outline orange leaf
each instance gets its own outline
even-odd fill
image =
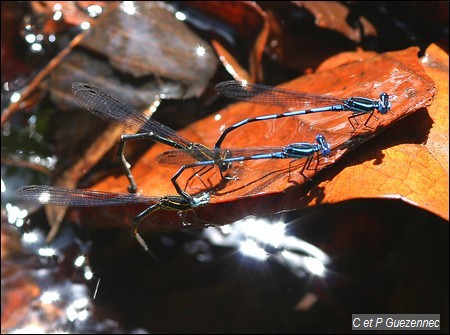
[[[301,77],[288,83],[282,87],[322,94],[330,92],[339,97],[362,96],[376,98],[384,91],[390,94],[393,111],[385,115],[378,115],[379,121],[354,131],[348,121],[349,113],[323,113],[253,123],[231,133],[224,143],[225,147],[250,147],[268,145],[284,145],[295,142],[313,142],[316,134],[321,133],[325,135],[333,150],[328,160],[322,159],[315,170],[305,172],[310,178],[324,168],[331,165],[345,154],[405,116],[431,103],[435,90],[433,82],[425,73],[417,58],[418,48],[410,48],[403,51],[392,52],[350,63],[311,75]],[[376,190],[367,191],[373,178],[368,180],[357,173],[338,172],[338,168],[329,169],[328,176],[341,182],[340,173],[348,175],[338,188],[329,183],[320,184],[302,200],[312,186],[304,180],[296,168],[289,170],[289,162],[285,160],[266,160],[252,162],[237,168],[239,179],[228,181],[212,194],[210,205],[195,209],[199,218],[216,224],[225,224],[251,214],[266,214],[295,208],[309,204],[355,198],[355,194],[347,190],[352,183],[360,190],[359,196],[374,196]],[[191,140],[212,146],[224,128],[247,117],[274,113],[274,108],[242,103],[236,103],[215,114],[195,123],[179,133]],[[137,162],[132,171],[141,193],[156,196],[175,194],[170,178],[177,169],[158,166],[153,159],[168,147],[157,143]],[[124,176],[111,176],[91,188],[101,190],[122,192],[126,190],[127,182]],[[386,162],[389,172],[375,176],[393,187],[400,187],[406,176],[395,177],[400,172]],[[164,214],[163,226],[180,220],[164,213],[148,219],[156,223]],[[120,213],[127,213],[125,222],[130,219],[131,212],[137,214],[137,209],[128,207],[125,211],[121,208]],[[193,194],[201,190],[198,181],[194,186],[188,185],[187,192]],[[370,157],[379,152],[368,146],[363,152]],[[108,210],[107,217],[117,219],[117,210]],[[405,160],[404,154],[397,153],[392,159]],[[375,196],[383,197],[387,195],[382,191]],[[209,178],[202,178],[203,182],[210,183]],[[381,156],[380,166],[385,164]],[[423,166],[423,171],[429,171]]]
[[[321,202],[328,202],[332,203],[349,199],[383,197],[400,199],[429,211],[445,219],[449,219],[448,162],[448,55],[433,44],[427,51],[427,55],[421,60],[427,74],[438,84],[438,93],[433,103],[428,110],[424,110],[387,131],[383,137],[372,142],[370,149],[366,146],[347,159],[340,162],[334,167],[342,171],[328,180],[323,181],[317,186],[326,190],[325,195]]]

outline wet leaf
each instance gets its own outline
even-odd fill
[[[52,97],[57,103],[61,103],[61,97],[72,102],[71,108],[74,104],[70,88],[73,81],[89,82],[110,90],[111,93],[116,94],[123,100],[134,105],[138,109],[145,107],[157,96],[164,93],[166,99],[181,99],[201,96],[217,66],[217,61],[209,45],[190,31],[185,24],[176,19],[173,14],[161,5],[153,3],[143,3],[138,7],[135,15],[129,15],[119,8],[104,13],[81,41],[80,46],[59,66],[53,72],[51,86]],[[101,54],[108,62],[96,56]],[[200,55],[198,48],[202,48]]]
[[[206,2],[200,1],[188,1],[187,4],[191,7],[206,15],[208,20],[215,20],[228,25],[231,29],[235,30],[238,38],[243,38],[244,42],[233,46],[239,48],[238,52],[244,52],[248,59],[248,79],[253,81],[260,80],[262,76],[261,69],[261,63],[269,32],[269,27],[265,12],[260,7],[257,3],[244,1],[210,1]],[[232,55],[230,51],[227,51],[223,44],[216,40],[213,45],[220,60],[228,71],[227,65],[232,64],[239,77],[245,78],[245,73],[238,70],[245,67],[243,65],[237,66],[239,55]],[[210,30],[217,30],[216,25],[211,24]],[[243,43],[246,50],[240,50]],[[202,26],[206,23],[202,21]],[[229,73],[234,76],[232,71]]]
[[[157,77],[168,78],[182,83],[185,89],[184,97],[199,97],[203,92],[205,86],[214,72],[217,64],[215,56],[208,44],[190,31],[183,22],[176,19],[173,14],[160,4],[151,2],[142,2],[136,9],[134,16],[122,10],[116,10],[105,13],[82,41],[81,45],[108,58],[112,67],[126,74],[130,74],[135,77],[144,77],[150,75]]]
[[[389,92],[392,104],[392,111],[385,115],[377,115],[380,120],[354,131],[348,121],[349,113],[319,113],[322,115],[308,115],[296,118],[286,118],[263,122],[256,122],[241,128],[231,134],[224,143],[224,147],[245,147],[283,145],[295,142],[313,142],[316,134],[321,133],[326,137],[333,150],[328,159],[321,159],[320,163],[312,169],[303,172],[310,178],[326,167],[331,165],[345,154],[354,149],[400,119],[430,104],[435,92],[433,81],[427,76],[417,58],[418,48],[410,48],[403,51],[385,53],[368,59],[357,61],[311,75],[301,77],[282,86],[284,87],[304,91],[324,94],[330,92],[339,97],[360,96],[368,96],[376,99],[382,91]],[[266,214],[324,202],[328,195],[334,193],[334,188],[321,185],[313,188],[306,198],[300,200],[314,185],[305,181],[304,177],[299,173],[302,165],[294,165],[289,171],[289,162],[285,160],[264,160],[245,163],[234,170],[239,178],[225,183],[212,196],[210,205],[196,209],[197,217],[216,224],[224,224],[251,214]],[[212,146],[225,127],[250,116],[270,114],[277,111],[273,108],[257,106],[246,103],[233,104],[214,115],[197,122],[179,133],[192,141]],[[132,170],[141,193],[157,196],[175,193],[169,177],[175,173],[176,169],[158,166],[154,160],[157,155],[167,150],[167,146],[156,144],[139,161]],[[111,177],[91,187],[95,189],[113,191],[125,191],[127,184],[125,177]],[[177,216],[171,217],[166,213],[153,216],[149,220],[156,223],[163,215],[162,225],[181,220]],[[200,191],[198,178],[194,177],[195,186],[189,186],[186,190],[190,195]],[[343,198],[354,198],[354,194],[346,192],[347,185],[342,185],[336,192],[343,194]],[[203,182],[215,185],[217,174],[202,178]],[[329,172],[334,180],[340,173],[332,167]],[[120,208],[121,213],[130,215],[130,208]],[[360,181],[357,185],[362,191],[367,182]],[[107,213],[110,218],[117,211],[113,209]],[[346,179],[347,183],[353,182],[353,174]],[[396,178],[387,178],[394,186]],[[369,146],[365,152],[374,154]],[[387,195],[381,191],[377,196],[382,197]],[[193,173],[186,173],[187,178]]]
[[[181,99],[185,93],[184,85],[174,80],[161,78],[158,80],[147,78],[149,80],[137,80],[123,79],[111,65],[94,57],[85,50],[77,49],[72,51],[70,55],[65,58],[64,62],[51,73],[50,92],[52,100],[57,104],[60,109],[67,110],[79,110],[81,106],[74,98],[71,89],[72,82],[88,82],[103,88],[128,103],[133,105],[138,110],[148,107],[163,91],[167,99]]]

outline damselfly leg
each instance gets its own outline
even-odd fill
[[[172,129],[160,123],[152,118],[147,118],[133,107],[92,85],[84,83],[75,82],[71,85],[73,93],[78,102],[90,112],[108,122],[111,122],[127,130],[140,133],[122,135],[118,151],[118,156],[122,165],[129,183],[128,190],[133,193],[137,192],[137,186],[131,171],[129,163],[124,154],[126,142],[132,140],[148,139],[163,143],[177,149],[198,149],[198,155],[210,157],[210,149],[199,143],[195,143],[186,139]]]
[[[155,158],[160,164],[178,165],[182,164],[178,171],[172,176],[171,180],[177,192],[183,196],[192,198],[179,184],[178,179],[186,169],[197,167],[211,166],[215,165],[224,167],[236,162],[241,162],[250,160],[269,159],[294,159],[294,161],[300,159],[307,159],[301,172],[303,174],[305,168],[309,168],[316,152],[319,160],[319,153],[323,156],[327,156],[330,152],[330,147],[324,136],[320,134],[316,136],[316,143],[302,142],[290,144],[284,147],[263,147],[235,149],[230,148],[226,149],[214,149],[214,155],[215,159],[206,160],[196,160],[192,158],[196,156],[192,149],[185,149],[165,152]]]

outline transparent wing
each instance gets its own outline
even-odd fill
[[[288,109],[307,109],[315,106],[317,107],[343,104],[343,100],[335,97],[324,95],[316,95],[308,93],[273,87],[267,85],[237,81],[232,80],[219,83],[215,88],[219,94],[235,100],[264,105],[279,106]]]
[[[91,190],[84,190],[63,188],[43,185],[31,185],[29,186],[25,186],[17,190],[16,194],[18,198],[26,200],[38,202],[44,204],[67,206],[84,207],[113,206],[137,203],[146,203],[146,204],[159,202],[160,198],[156,197],[147,197],[131,193],[122,193],[106,192]]]
[[[111,122],[121,127],[134,132],[141,130],[144,132],[153,132],[157,135],[171,140],[187,147],[192,143],[184,138],[172,129],[151,118],[147,118],[133,107],[106,93],[94,86],[86,83],[74,82],[72,85],[72,90],[75,97],[82,106],[98,117],[108,122]]]

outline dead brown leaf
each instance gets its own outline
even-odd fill
[[[318,93],[332,92],[337,96],[369,96],[375,98],[383,91],[389,92],[392,103],[392,112],[378,116],[380,120],[369,128],[362,128],[355,132],[348,123],[348,113],[327,113],[253,123],[231,134],[224,145],[228,147],[249,147],[265,145],[285,145],[289,143],[304,141],[312,142],[316,134],[323,133],[334,149],[328,160],[322,160],[316,170],[306,172],[310,178],[324,168],[332,165],[344,155],[404,117],[430,104],[435,93],[434,83],[425,73],[417,57],[418,48],[410,48],[402,51],[392,52],[353,62],[311,75],[301,77],[282,86],[287,88]],[[198,218],[217,224],[225,224],[251,214],[266,214],[319,203],[340,201],[360,197],[384,197],[401,194],[410,189],[416,180],[406,181],[409,169],[428,171],[425,167],[428,161],[424,156],[416,165],[409,161],[411,154],[399,152],[397,147],[392,148],[392,154],[388,160],[379,155],[379,148],[366,146],[365,156],[353,164],[352,168],[361,169],[350,172],[335,167],[328,169],[329,181],[320,183],[308,193],[311,187],[297,171],[288,171],[288,162],[284,160],[256,161],[238,170],[239,179],[228,182],[212,196],[211,204],[196,210]],[[236,103],[215,114],[195,123],[180,133],[191,140],[211,146],[226,126],[233,124],[246,117],[274,113],[274,108],[257,106],[245,103]],[[156,144],[142,157],[132,170],[141,193],[156,196],[175,194],[170,178],[176,170],[155,165],[154,157],[167,150],[167,146]],[[101,190],[123,192],[127,184],[125,177],[115,177],[111,176],[91,188]],[[390,172],[375,172],[378,183],[373,175],[367,178],[368,169],[362,163],[372,160],[374,156],[379,157],[373,171],[378,171],[382,165]],[[154,215],[149,220],[167,227],[167,223],[173,223],[180,219],[166,214]],[[379,189],[379,183],[398,190],[402,193],[386,193],[386,189]],[[428,178],[426,182],[416,192],[423,192],[435,179]],[[137,209],[128,208],[119,212],[128,215],[137,214]],[[405,167],[402,171],[391,164],[393,159]],[[198,191],[198,185],[186,190],[192,194]],[[116,210],[111,209],[107,215],[111,220]],[[357,194],[350,188],[352,184],[359,190]],[[406,138],[410,135],[415,139],[415,134],[405,133]],[[121,222],[129,221],[129,217]]]

